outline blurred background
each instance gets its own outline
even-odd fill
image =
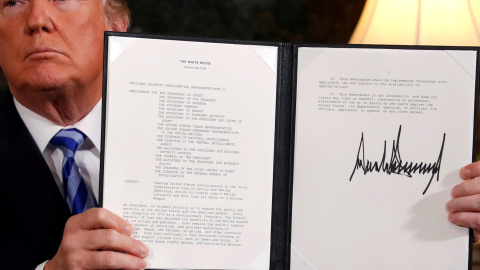
[[[128,0],[132,15],[131,32],[140,32],[166,35],[250,40],[267,41],[326,43],[347,43],[358,21],[366,0],[209,0]]]

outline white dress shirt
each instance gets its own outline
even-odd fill
[[[71,126],[65,127],[56,124],[21,105],[18,101],[14,100],[17,109],[22,119],[43,155],[49,167],[62,195],[64,196],[62,174],[62,170],[63,152],[59,149],[49,143],[52,137],[59,131],[66,128],[76,128],[84,133],[88,138],[75,154],[75,161],[79,167],[80,173],[89,189],[93,192],[98,202],[99,178],[100,155],[101,131],[101,100],[83,119]]]
[[[60,126],[37,114],[24,106],[14,99],[15,106],[20,116],[43,155],[55,180],[60,192],[64,196],[62,173],[63,152],[59,149],[49,143],[52,137],[59,131],[66,128],[75,128],[83,132],[88,138],[75,154],[75,161],[79,168],[79,171],[86,184],[88,189],[93,192],[98,203],[99,189],[100,147],[101,139],[101,99],[97,104],[83,119],[71,126],[66,127]],[[36,267],[36,270],[42,270],[46,262]]]

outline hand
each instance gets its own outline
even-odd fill
[[[105,209],[99,208],[93,208],[85,212],[71,217],[67,222],[64,231],[63,238],[58,251],[54,258],[45,265],[45,270],[68,269],[76,270],[91,269],[142,269],[146,268],[146,263],[144,259],[148,254],[148,248],[142,243],[130,237],[133,232],[132,225],[123,219]]]
[[[453,188],[451,192],[452,199],[446,204],[446,208],[449,213],[448,218],[450,222],[459,226],[468,227],[473,229],[475,241],[476,242],[480,240],[480,162],[475,162],[463,167],[460,172],[460,175],[465,181]]]

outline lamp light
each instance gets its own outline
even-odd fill
[[[359,21],[349,42],[353,44],[387,44],[410,45],[447,45],[480,46],[480,1],[476,0],[367,0]]]

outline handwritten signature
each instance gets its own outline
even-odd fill
[[[423,192],[424,196],[436,175],[436,181],[439,181],[439,176],[446,135],[444,132],[442,143],[437,161],[433,163],[422,162],[418,163],[403,161],[401,157],[400,150],[401,124],[398,132],[397,141],[393,140],[392,150],[389,163],[386,159],[386,154],[387,142],[385,139],[383,154],[381,161],[371,161],[365,158],[365,145],[363,131],[361,138],[354,169],[349,179],[351,182],[356,170],[362,169],[365,175],[372,172],[383,172],[389,175],[393,173],[394,174],[403,175],[408,177],[412,177],[412,174],[431,174],[428,184]]]

